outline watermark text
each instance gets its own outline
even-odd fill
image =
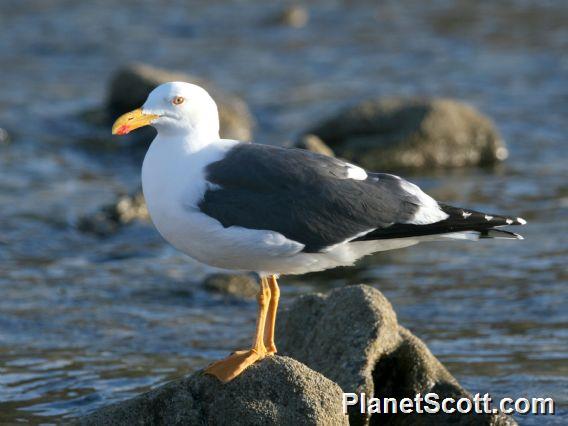
[[[379,398],[373,397],[367,398],[365,393],[344,393],[342,405],[344,414],[348,413],[348,407],[357,406],[360,413],[377,414],[395,414],[399,413],[406,414],[416,413],[421,414],[435,414],[440,412],[449,414],[456,413],[495,414],[501,412],[505,414],[520,414],[553,415],[555,411],[554,401],[551,397],[515,398],[506,397],[496,401],[487,393],[482,396],[478,393],[470,397],[454,398],[450,397],[442,398],[436,393],[417,394],[412,398],[405,397],[400,399],[388,397]]]

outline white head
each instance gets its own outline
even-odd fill
[[[114,124],[112,130],[113,134],[124,135],[137,128],[147,125],[151,125],[157,129],[159,134],[169,134],[190,135],[205,138],[219,138],[219,118],[216,104],[209,94],[202,88],[193,84],[182,82],[169,82],[156,87],[150,94],[142,107],[119,117]]]

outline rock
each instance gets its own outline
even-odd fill
[[[280,313],[277,325],[277,341],[279,353],[292,357],[337,383],[344,392],[364,393],[369,397],[405,397],[414,398],[417,393],[437,392],[440,397],[471,397],[419,339],[397,323],[396,315],[387,299],[377,290],[369,286],[359,285],[335,290],[326,295],[313,294],[300,297],[287,309]],[[429,415],[425,416],[366,414],[360,414],[358,406],[350,406],[350,425],[383,424],[394,425],[417,424],[440,425],[452,424],[469,425],[514,425],[514,421],[503,415]]]
[[[284,8],[266,20],[266,24],[273,25],[282,25],[297,28],[301,28],[307,25],[309,18],[309,14],[308,10],[304,7],[299,5],[291,5]]]
[[[172,382],[132,399],[100,409],[76,422],[81,425],[192,425],[201,424],[224,425],[348,425],[347,416],[342,414],[342,393],[339,386],[295,360],[285,357],[276,356],[267,358],[261,362],[252,366],[236,379],[226,384],[222,384],[215,378],[204,374],[200,371],[180,380]]]
[[[277,340],[279,352],[297,359],[333,380],[346,392],[359,392],[374,393],[374,384],[372,373],[377,359],[383,354],[394,350],[400,343],[401,338],[398,333],[396,315],[389,303],[380,292],[368,286],[353,286],[331,292],[327,295],[313,294],[302,296],[288,309],[279,314],[277,330]],[[311,324],[307,329],[305,324]]]
[[[246,298],[253,298],[257,295],[259,288],[258,278],[253,274],[245,274],[218,273],[207,276],[203,283],[205,289],[210,291],[228,295]]]
[[[507,158],[507,150],[493,122],[474,108],[464,103],[455,100],[445,99],[422,100],[416,99],[367,100],[353,107],[347,108],[304,133],[318,135],[337,155],[373,170],[415,169],[437,167],[459,167],[477,165],[481,166],[492,165]]]
[[[183,73],[169,71],[140,64],[133,64],[117,71],[111,81],[107,101],[107,111],[112,120],[124,113],[140,107],[145,101],[149,93],[160,84],[172,81],[183,81],[197,84],[205,88],[216,101],[219,108],[220,122],[220,133],[223,138],[235,139],[243,141],[250,141],[252,137],[252,130],[254,126],[254,121],[250,112],[244,101],[234,96],[221,91],[210,83],[194,76]],[[144,136],[150,140],[154,133],[150,131]]]
[[[335,155],[332,149],[327,146],[317,135],[308,134],[301,137],[296,144],[296,147],[308,150],[317,153],[329,156],[334,158]]]
[[[149,221],[149,215],[142,192],[139,191],[131,195],[123,195],[118,198],[116,202],[103,207],[101,210],[90,216],[86,216],[80,219],[78,223],[78,229],[84,232],[87,232],[102,236],[106,236],[117,231],[120,226],[128,224],[136,220]]]
[[[10,136],[8,132],[8,131],[0,127],[0,145],[7,144],[10,142]]]
[[[141,220],[148,221],[150,218],[142,192],[138,192],[132,196],[124,196],[119,199],[116,205],[115,213],[118,219],[122,223],[128,223],[134,220]]]
[[[440,398],[451,397],[455,399],[466,398],[471,399],[471,395],[459,385],[457,381],[440,362],[436,359],[423,342],[402,326],[398,326],[398,332],[402,339],[400,345],[392,352],[382,357],[377,363],[373,372],[376,388],[374,396],[379,398],[392,397],[402,398],[406,396],[413,397],[419,393],[423,395],[432,392],[438,394]],[[455,415],[440,413],[436,415],[421,415],[415,413],[411,414],[400,415],[388,425],[427,425],[431,426],[442,425],[489,425],[512,426],[517,424],[513,419],[503,414],[492,415],[460,414]],[[371,418],[371,424],[386,424],[387,415],[378,416]]]

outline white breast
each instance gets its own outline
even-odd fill
[[[197,225],[193,217],[198,211],[197,205],[207,188],[207,183],[204,176],[206,166],[210,163],[220,159],[229,148],[237,142],[230,141],[209,145],[196,149],[192,149],[191,144],[183,142],[176,138],[171,139],[158,136],[152,143],[145,157],[142,169],[142,185],[144,195],[150,215],[154,224],[163,237],[180,250],[187,252],[189,246],[186,241],[192,238]]]
[[[205,169],[207,165],[222,158],[227,151],[239,142],[227,140],[220,140],[193,151],[190,144],[184,144],[177,140],[169,140],[158,136],[148,150],[142,167],[142,182],[144,195],[152,221],[162,236],[173,246],[203,263],[227,269],[258,271],[260,267],[259,260],[263,258],[272,259],[298,252],[303,248],[302,244],[289,240],[279,233],[235,227],[224,228],[218,221],[202,213],[199,209],[198,205],[209,185],[205,178]]]

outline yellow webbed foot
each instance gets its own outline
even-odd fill
[[[215,362],[205,369],[204,372],[214,376],[224,383],[231,381],[242,373],[246,368],[269,355],[276,354],[276,347],[274,343],[274,334],[276,314],[280,292],[276,281],[276,277],[272,276],[270,281],[265,277],[261,278],[261,287],[257,299],[259,308],[254,339],[252,349],[235,352],[225,359]]]
[[[232,380],[242,373],[248,367],[266,356],[266,351],[260,352],[254,349],[237,351],[225,359],[215,362],[205,369],[204,372],[214,376],[224,383],[226,383]]]

